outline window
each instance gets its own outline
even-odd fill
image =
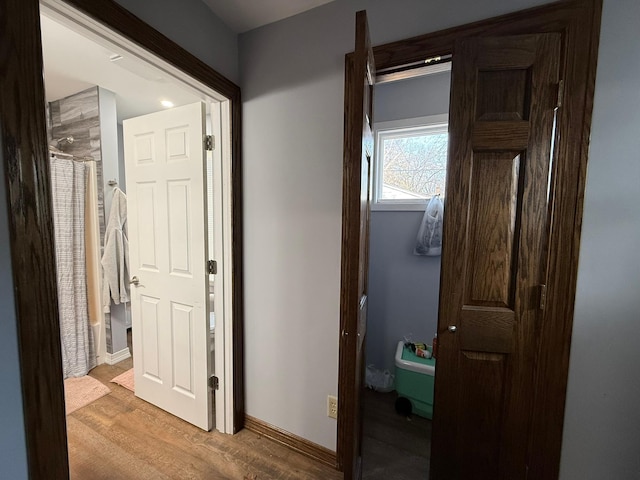
[[[424,209],[425,200],[437,194],[444,194],[445,186],[448,142],[448,119],[446,114],[392,122],[377,123],[375,130],[376,144],[376,160],[374,174],[374,209],[398,209],[403,210]]]

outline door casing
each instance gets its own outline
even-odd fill
[[[602,0],[566,0],[383,45],[373,48],[378,75],[388,70],[420,62],[427,58],[455,54],[453,47],[455,39],[478,36],[493,36],[556,32],[562,35],[560,69],[564,92],[557,119],[558,141],[555,146],[552,176],[551,225],[548,249],[548,275],[546,308],[540,329],[540,345],[545,347],[538,349],[535,376],[536,397],[533,402],[533,427],[529,442],[529,478],[558,478],[561,446],[579,250],[583,203],[597,59]],[[353,361],[341,342],[339,356],[339,405],[337,451],[338,468],[349,478],[350,467],[344,461],[350,461],[348,439],[344,432],[348,420],[343,413],[348,403],[358,393],[349,388],[348,378],[356,373],[350,371]],[[342,265],[350,264],[353,255],[358,255],[357,246],[342,242]],[[352,328],[358,318],[342,314],[340,330]],[[350,184],[348,175],[343,175],[343,191],[358,191],[361,185]],[[351,226],[350,208],[343,206],[343,230]],[[348,293],[341,289],[341,300]],[[345,97],[345,107],[350,100]]]
[[[42,51],[40,37],[38,0],[6,0],[0,8],[0,44],[10,47],[0,52],[0,115],[2,155],[6,178],[12,265],[20,360],[27,457],[30,478],[68,478],[69,473],[57,309],[55,268],[53,250],[47,143],[44,109],[45,101],[42,77]],[[218,92],[231,102],[231,161],[233,272],[232,296],[233,332],[233,367],[234,433],[243,428],[244,419],[243,318],[242,208],[241,127],[241,96],[239,87],[113,1],[67,0],[67,4],[134,42],[206,86]],[[38,288],[33,288],[34,279],[38,279]]]

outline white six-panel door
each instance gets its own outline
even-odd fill
[[[205,110],[203,104],[197,103],[123,121],[128,204],[130,275],[137,278],[139,283],[131,285],[131,302],[134,361],[135,395],[205,430],[212,429],[212,398],[208,383],[211,369],[206,260],[206,218],[204,135]]]

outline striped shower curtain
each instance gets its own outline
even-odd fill
[[[92,331],[89,321],[88,312],[86,267],[85,258],[85,199],[87,172],[85,164],[68,159],[51,158],[51,172],[57,272],[58,302],[64,378],[83,376],[97,364]]]

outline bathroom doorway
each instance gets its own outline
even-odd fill
[[[15,50],[3,80],[15,87],[11,92],[20,98],[3,98],[3,139],[8,191],[13,193],[10,202],[19,202],[10,221],[22,369],[26,441],[29,454],[29,468],[32,476],[63,476],[67,470],[62,375],[59,367],[60,351],[58,323],[55,302],[54,258],[48,180],[48,158],[41,71],[41,41],[39,37],[39,4],[31,2],[9,2],[5,11],[11,21],[5,32]],[[242,218],[231,199],[241,196],[239,179],[235,174],[239,165],[239,91],[237,87],[164,37],[114,3],[103,2],[98,6],[92,2],[43,2],[42,9],[57,10],[70,21],[85,21],[95,35],[104,39],[114,39],[116,29],[137,41],[123,40],[129,53],[138,53],[148,61],[160,63],[164,73],[177,79],[206,98],[211,97],[226,108],[225,132],[219,139],[219,146],[226,151],[225,170],[219,180],[225,183],[226,203],[220,205],[230,226]],[[228,282],[222,297],[226,297],[225,312],[226,333],[221,338],[229,343],[225,352],[231,361],[225,363],[220,383],[225,389],[225,421],[218,424],[231,433],[241,427],[243,414],[242,373],[242,343],[235,342],[241,329],[241,282]],[[231,227],[225,234],[225,241],[236,246],[221,253],[217,264],[219,277],[238,278],[241,274],[241,232]],[[35,278],[36,272],[43,289],[29,289],[20,277]],[[37,331],[29,326],[29,318],[39,318]],[[35,208],[35,212],[19,214],[19,208]],[[33,232],[33,221],[38,225],[37,239]],[[29,218],[29,225],[20,222],[17,218]],[[15,178],[13,172],[30,172]],[[30,375],[31,367],[38,374]],[[216,383],[206,377],[206,383]]]
[[[106,271],[109,229],[123,226],[110,226],[117,198],[122,197],[118,218],[129,227],[140,205],[139,201],[133,204],[133,214],[126,220],[126,209],[132,206],[126,199],[125,164],[129,169],[122,124],[128,118],[163,109],[163,115],[172,118],[181,104],[196,102],[202,103],[201,133],[194,133],[197,142],[184,147],[193,150],[200,141],[199,180],[186,189],[186,205],[197,206],[198,191],[202,202],[199,212],[175,212],[181,218],[173,218],[169,235],[174,236],[181,225],[185,225],[187,238],[195,238],[194,226],[203,224],[192,215],[205,217],[209,228],[203,230],[199,244],[202,251],[188,250],[181,276],[197,274],[201,281],[200,321],[193,312],[184,318],[193,334],[187,342],[188,354],[202,359],[200,368],[193,357],[186,365],[191,372],[183,373],[190,378],[199,379],[203,385],[181,384],[186,393],[197,387],[204,401],[203,412],[210,419],[199,421],[203,429],[214,424],[212,407],[206,407],[214,393],[217,398],[216,425],[220,431],[232,431],[233,402],[225,397],[226,388],[232,386],[232,381],[218,381],[219,388],[212,393],[209,378],[215,374],[219,379],[225,380],[225,367],[232,357],[232,343],[225,336],[225,326],[231,327],[232,321],[224,306],[232,300],[222,287],[231,280],[230,244],[224,244],[224,229],[231,229],[229,199],[223,196],[222,184],[229,181],[230,170],[223,171],[223,162],[230,159],[230,111],[227,98],[192,81],[188,83],[158,58],[152,59],[129,42],[111,32],[112,38],[109,42],[104,27],[55,2],[43,2],[41,9],[45,68],[45,89],[49,96],[59,97],[61,92],[89,82],[98,85],[86,91],[50,101],[50,121],[52,142],[64,132],[66,138],[72,138],[74,115],[86,124],[92,111],[98,114],[97,127],[75,130],[76,138],[87,140],[55,143],[58,149],[63,148],[76,157],[95,157],[99,177],[100,243],[96,249],[102,252],[102,265]],[[136,318],[136,283],[132,284],[131,292],[125,287],[146,268],[134,262],[121,276],[118,281],[125,291],[114,294],[114,285],[102,289],[105,318],[103,330],[107,345],[106,362],[113,365],[130,356],[126,331],[138,320],[139,329],[133,332],[133,342],[143,338],[142,331],[159,318],[144,317],[139,307]],[[153,363],[165,374],[180,370],[169,365],[160,367],[159,362],[172,356],[163,353],[155,360],[147,356],[154,348],[160,353],[161,339],[156,338],[157,343],[145,345],[146,355],[133,364],[139,366],[145,361],[144,370],[137,379],[140,385],[148,375],[160,373],[150,368]],[[206,132],[218,138],[218,148],[207,152],[205,163],[203,137],[206,122]],[[214,348],[215,338],[210,327],[217,312],[218,320],[218,346]],[[147,396],[153,404],[164,405],[165,392],[153,397]],[[119,302],[118,294],[133,301],[133,323],[127,301]],[[208,272],[209,258],[220,268],[215,274]],[[206,335],[194,334],[206,321]],[[149,244],[143,248],[131,243],[137,252],[149,251]],[[174,241],[172,255],[175,262],[179,247]],[[185,342],[174,337],[174,347]],[[161,262],[163,254],[160,250],[155,253]],[[186,303],[182,302],[181,313],[185,313]],[[211,301],[218,286],[216,302]],[[174,335],[183,330],[176,325]],[[88,79],[87,70],[95,76]],[[202,342],[202,348],[191,343]],[[202,349],[208,354],[194,353]],[[111,302],[103,297],[113,296]]]

